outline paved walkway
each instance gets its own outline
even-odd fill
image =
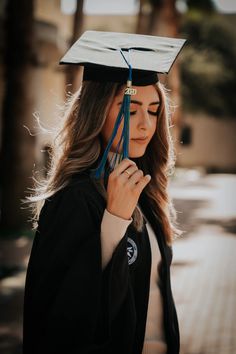
[[[236,252],[236,200],[235,196],[236,188],[236,175],[203,175],[195,171],[178,171],[176,178],[171,182],[170,191],[177,209],[180,227],[187,232],[173,244],[174,253],[172,267],[172,287],[178,313],[181,336],[181,354],[236,354],[236,326],[235,322],[236,314]],[[21,354],[22,322],[22,309],[25,274],[25,270],[31,245],[28,239],[22,236],[18,240],[6,241],[0,241],[0,265],[5,265],[9,272],[9,276],[0,281],[0,354]]]
[[[21,348],[22,336],[22,310],[24,289],[25,277],[25,272],[31,247],[31,243],[28,238],[23,236],[18,239],[6,241],[0,239],[0,266],[1,272],[7,273],[8,271],[9,275],[0,280],[0,354],[21,354],[22,352]]]
[[[175,254],[172,275],[173,273],[173,291],[176,301],[180,324],[182,354],[231,354],[236,353],[236,328],[235,324],[236,312],[236,299],[235,260],[236,240],[235,236],[229,235],[222,236],[220,228],[216,227],[206,227],[204,226],[199,228],[198,233],[192,235],[188,241],[179,241],[174,250]]]
[[[171,192],[179,211],[183,209],[190,208],[187,213],[183,213],[181,217],[184,228],[187,232],[182,237],[175,241],[173,248],[174,253],[172,271],[172,282],[173,294],[175,298],[180,325],[181,339],[181,354],[236,354],[236,258],[236,200],[235,196],[236,188],[236,176],[228,175],[214,175],[198,176],[190,175],[184,177],[182,182],[174,181],[171,186]]]

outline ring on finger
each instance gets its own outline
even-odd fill
[[[127,170],[125,170],[124,173],[127,173],[130,177],[131,173]]]

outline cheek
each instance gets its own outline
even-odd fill
[[[152,130],[152,135],[154,135],[157,129],[157,117],[153,119],[152,127],[151,132]]]

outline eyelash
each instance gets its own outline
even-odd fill
[[[148,111],[149,114],[153,116],[157,116],[157,112],[152,112]],[[130,112],[130,115],[134,115],[138,112],[136,111],[132,111],[134,112]]]

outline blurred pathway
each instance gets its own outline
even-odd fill
[[[195,171],[184,171],[171,182],[170,190],[179,215],[180,227],[187,232],[173,243],[172,287],[177,309],[180,324],[181,340],[181,354],[232,354],[236,353],[236,255],[236,176],[219,174],[202,176]]]
[[[29,253],[31,248],[31,240],[23,236],[13,240],[0,240],[0,354],[22,354],[22,311],[24,288],[26,267],[28,262]]]

